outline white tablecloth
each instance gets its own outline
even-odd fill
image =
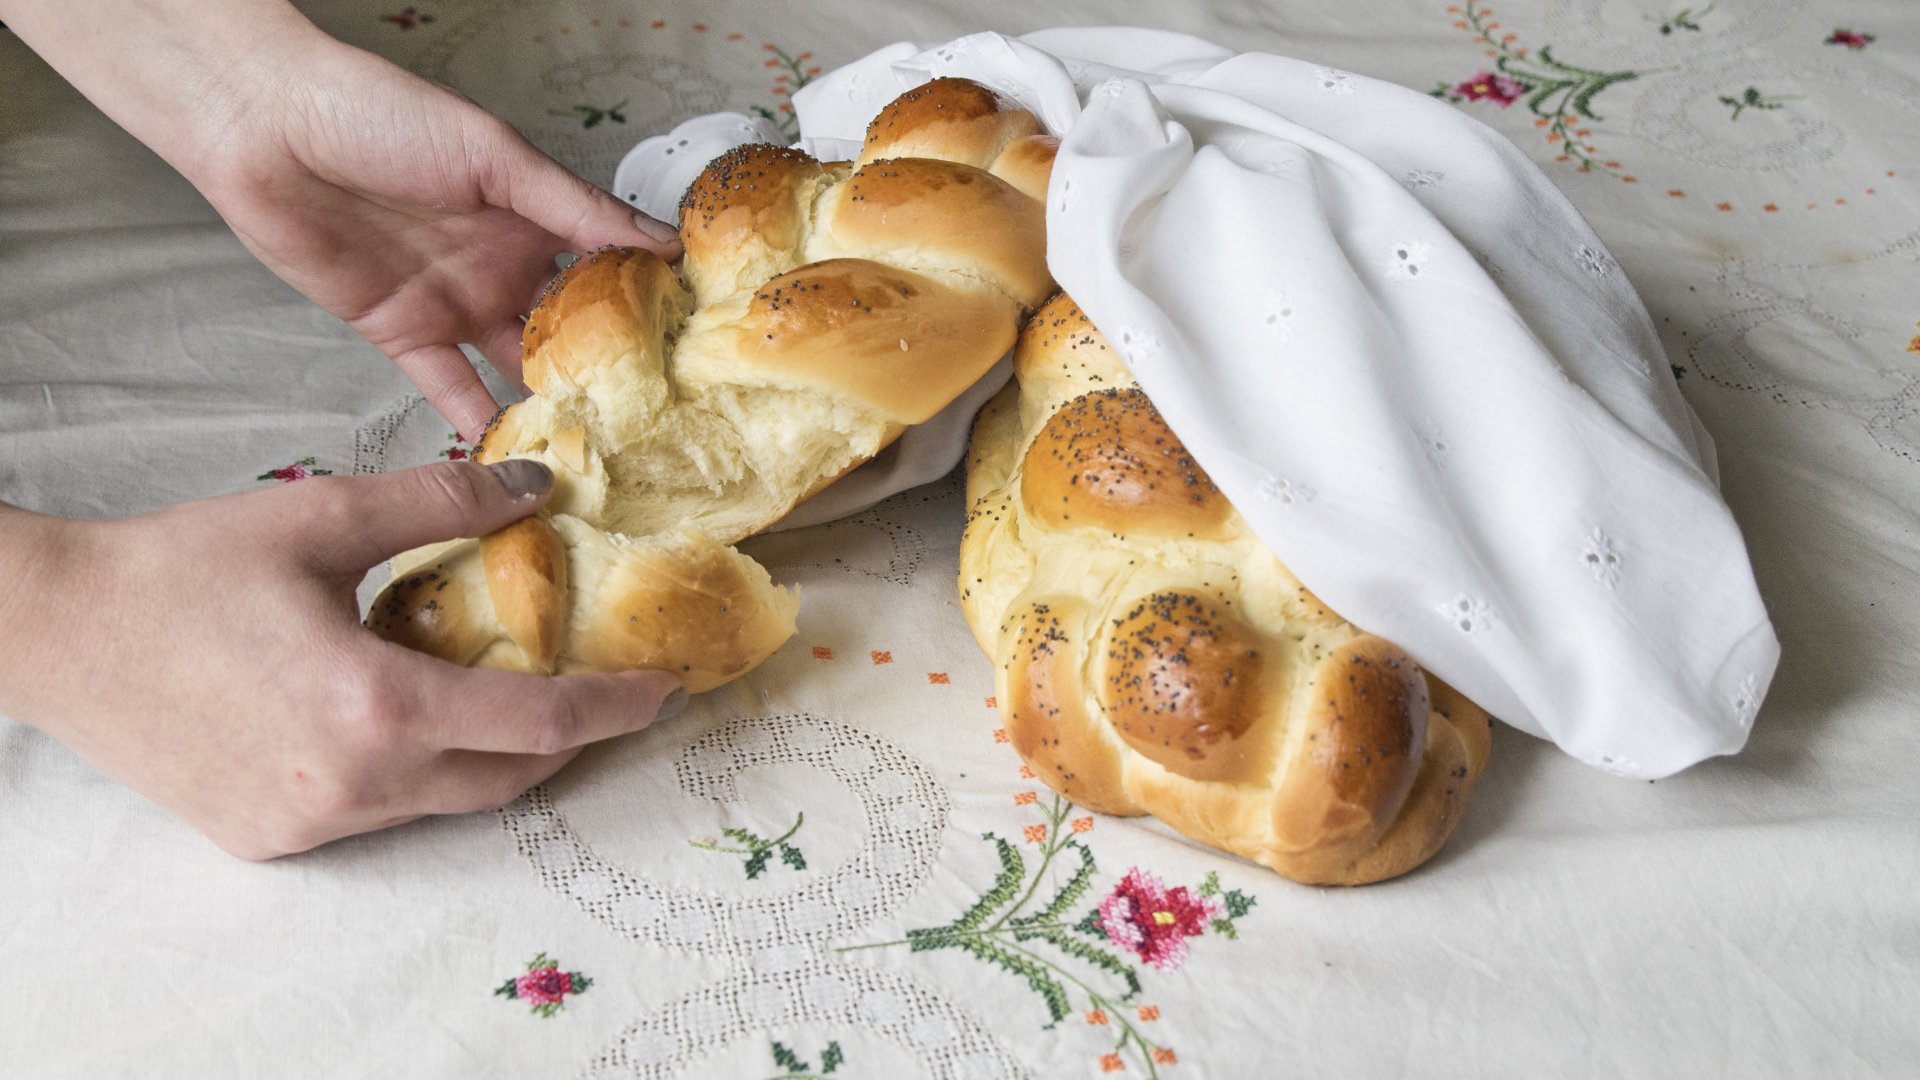
[[[1165,5],[1136,0],[779,6],[715,0],[664,5],[423,1],[418,6],[311,5],[323,27],[465,91],[599,182],[636,138],[702,112],[763,109],[778,128],[784,90],[888,42],[1105,22],[1163,27],[1439,92],[1511,137],[1573,199],[1647,303],[1685,394],[1718,445],[1721,476],[1783,646],[1782,666],[1745,751],[1652,784],[1611,778],[1507,729],[1459,831],[1437,859],[1403,880],[1362,890],[1316,891],[1189,845],[1158,828],[1058,805],[996,737],[991,668],[966,635],[952,590],[962,503],[948,479],[847,520],[752,541],[750,551],[806,593],[799,636],[763,668],[656,729],[595,750],[503,813],[431,820],[263,866],[237,863],[30,728],[0,719],[0,930],[15,987],[0,1023],[0,1072],[25,1075],[784,1075],[1093,1076],[1900,1076],[1920,1057],[1920,530],[1919,197],[1919,14],[1908,4],[1566,2]],[[308,471],[375,471],[462,449],[382,356],[261,269],[187,185],[2,33],[0,40],[0,499],[46,512],[105,517],[282,481]],[[1224,920],[1158,963],[1099,934],[1100,914],[1147,897]],[[1062,939],[1101,947],[1110,964],[1010,930],[1065,891]],[[1000,928],[969,950],[936,933],[984,899]]]

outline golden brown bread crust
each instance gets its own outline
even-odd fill
[[[938,78],[900,95],[877,114],[867,128],[857,165],[887,158],[934,158],[962,163],[986,170],[1014,140],[1042,134],[1037,119],[1011,99],[980,84],[960,78]]]
[[[884,125],[899,142],[883,160],[823,164],[793,149],[745,146],[712,161],[682,199],[680,229],[686,255],[676,270],[643,249],[603,249],[570,265],[541,297],[523,332],[523,379],[535,395],[496,416],[475,451],[483,464],[518,456],[538,458],[555,472],[555,493],[543,514],[490,536],[395,560],[409,564],[376,602],[368,624],[385,637],[458,663],[546,673],[655,667],[675,671],[696,693],[737,676],[764,659],[793,633],[797,599],[728,545],[763,528],[962,394],[1013,344],[1021,315],[1050,295],[1041,204],[1054,148],[1030,114],[978,85],[946,79],[903,100]]]
[[[982,648],[999,663],[999,697],[1011,742],[1042,781],[1083,806],[1115,814],[1153,814],[1186,835],[1313,884],[1362,884],[1402,874],[1430,858],[1450,834],[1489,754],[1489,716],[1420,668],[1400,647],[1353,627],[1319,601],[1269,553],[1182,446],[1081,311],[1061,295],[1029,321],[1015,354],[1016,383],[988,404],[976,422],[968,462],[969,519],[960,564],[963,609]]]

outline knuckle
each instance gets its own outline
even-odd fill
[[[480,517],[488,502],[480,485],[484,478],[479,473],[480,467],[465,463],[441,462],[418,470],[424,498],[435,500],[458,516],[462,521],[472,521]]]
[[[529,734],[529,752],[542,756],[560,753],[577,745],[584,724],[577,705],[567,697],[557,696],[536,713]]]

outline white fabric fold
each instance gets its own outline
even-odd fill
[[[1047,31],[1016,39],[985,33],[930,48],[896,44],[826,75],[794,95],[803,147],[845,157],[877,110],[899,93],[937,76],[971,77],[1017,99],[1063,140],[1048,192],[1048,262],[1057,280],[1116,345],[1171,426],[1274,552],[1333,609],[1407,649],[1419,662],[1505,720],[1615,774],[1654,779],[1742,746],[1779,657],[1736,522],[1718,492],[1712,445],[1679,392],[1645,311],[1619,267],[1562,195],[1504,137],[1420,92],[1284,57],[1237,53],[1175,33],[1104,28]],[[706,117],[639,145],[622,165],[615,191],[663,215],[707,159],[748,137],[751,120]],[[909,477],[937,476],[962,457],[967,404],[903,444],[891,475],[854,481],[808,519],[867,505]]]

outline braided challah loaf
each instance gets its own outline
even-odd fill
[[[713,161],[684,195],[679,219],[686,254],[677,271],[643,250],[605,250],[570,266],[531,314],[523,338],[524,379],[534,395],[499,415],[476,452],[478,461],[536,457],[554,470],[557,489],[547,512],[490,536],[428,550],[396,563],[396,578],[372,609],[368,625],[386,637],[455,662],[542,672],[659,667],[677,672],[696,693],[750,670],[793,634],[797,599],[729,545],[760,530],[959,396],[1013,345],[1022,318],[1053,292],[1044,249],[1044,194],[1056,141],[1043,137],[1033,115],[973,82],[943,78],[902,96],[876,117],[857,162],[824,164],[794,149],[746,145]]]
[[[1023,331],[1015,356],[1016,382],[989,403],[975,424],[968,464],[970,514],[959,561],[963,607],[977,640],[998,666],[998,700],[1011,741],[1034,772],[1055,791],[1092,810],[1121,815],[1152,814],[1188,837],[1259,862],[1298,882],[1357,885],[1398,875],[1426,861],[1448,837],[1489,753],[1488,714],[1422,670],[1399,647],[1357,629],[1321,604],[1265,547],[1186,451],[1090,321],[1063,294],[1041,310]]]

